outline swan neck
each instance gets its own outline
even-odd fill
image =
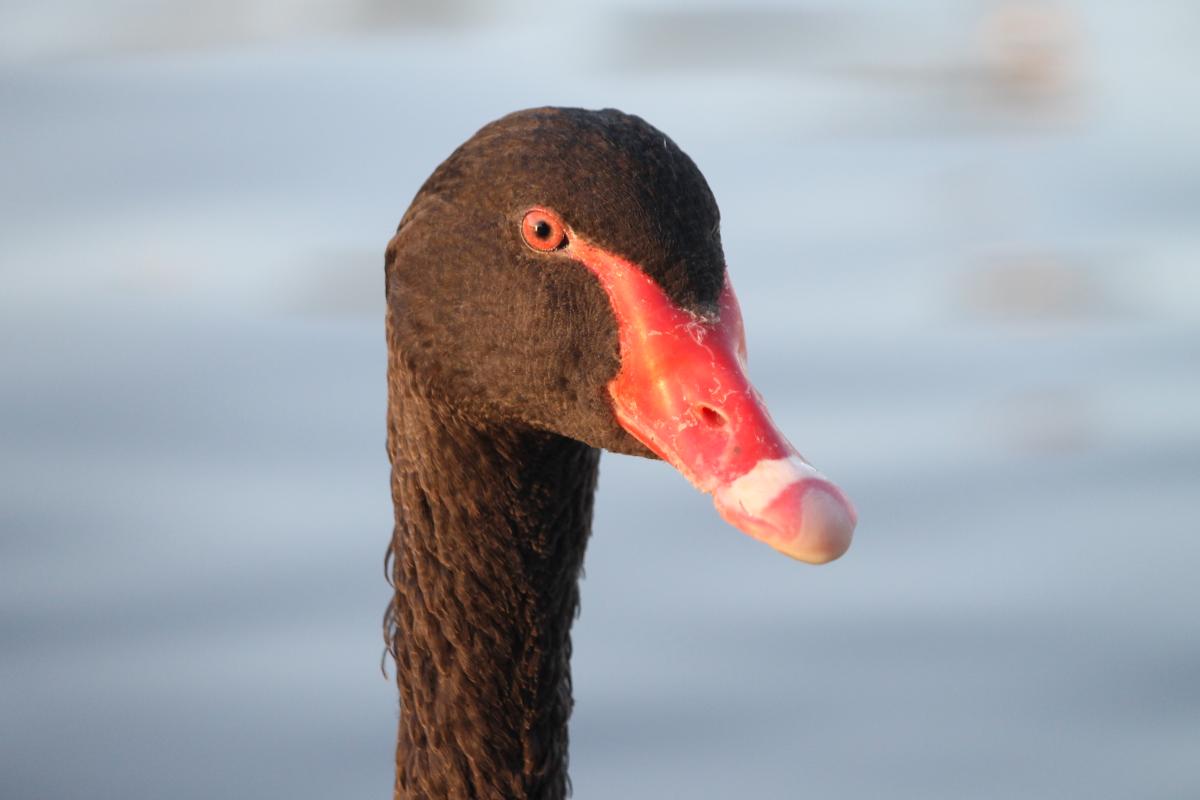
[[[459,415],[452,404],[431,398],[394,359],[389,374],[389,451],[395,522],[387,565],[394,593],[384,625],[389,649],[395,661],[401,706],[396,762],[395,798],[562,798],[567,794],[567,723],[572,704],[569,665],[571,624],[578,609],[578,579],[590,526],[599,451],[573,440],[512,425],[488,425]]]

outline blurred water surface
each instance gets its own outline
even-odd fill
[[[396,710],[393,687],[378,675],[390,510],[384,449],[382,248],[419,183],[450,150],[490,118],[530,105],[615,106],[641,115],[673,136],[704,170],[723,208],[723,240],[747,320],[752,372],[783,430],[857,501],[862,522],[849,556],[820,570],[794,564],[723,525],[707,500],[661,463],[606,455],[576,637],[572,772],[577,797],[1186,798],[1200,795],[1200,145],[1200,12],[1193,3],[867,2],[719,6],[661,2],[566,8],[520,4],[220,3],[210,6],[109,1],[0,4],[0,536],[0,796],[6,798],[388,797]]]

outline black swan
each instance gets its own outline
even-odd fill
[[[389,650],[396,663],[401,707],[395,773],[395,798],[561,798],[567,794],[567,724],[572,705],[569,630],[578,607],[578,579],[591,520],[600,449],[665,459],[714,500],[721,515],[734,526],[797,559],[822,564],[846,551],[857,517],[841,492],[804,461],[776,428],[744,371],[745,349],[740,312],[725,271],[717,204],[697,166],[669,138],[641,119],[618,111],[544,108],[514,113],[484,127],[440,165],[420,189],[387,247],[388,441],[395,520],[387,570],[395,592],[384,623]]]

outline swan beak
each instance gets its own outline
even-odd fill
[[[609,387],[618,420],[628,432],[672,465],[702,491],[712,493],[717,510],[725,520],[743,532],[798,560],[819,565],[836,559],[847,551],[858,519],[854,507],[841,490],[807,462],[775,426],[762,399],[746,377],[744,336],[739,305],[727,280],[715,318],[700,318],[671,304],[653,282],[629,285],[639,297],[626,297],[625,313],[619,314],[623,366]]]
[[[617,419],[624,429],[673,466],[701,491],[713,494],[716,508],[725,520],[747,534],[798,560],[819,564],[835,560],[847,551],[857,522],[856,510],[843,493],[801,456],[770,419],[765,404],[746,376],[746,347],[741,312],[727,275],[716,310],[703,315],[678,307],[638,265],[577,237],[567,252],[595,274],[608,296],[617,323],[621,368],[608,387]]]

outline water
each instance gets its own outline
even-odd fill
[[[181,7],[8,6],[0,75],[0,287],[0,795],[6,798],[386,797],[390,787],[395,691],[378,673],[390,513],[383,439],[382,247],[421,179],[479,125],[512,109],[545,103],[623,107],[669,132],[703,168],[722,206],[725,248],[747,321],[752,372],[782,429],[856,500],[862,521],[851,553],[827,568],[799,566],[723,525],[705,498],[663,464],[606,455],[576,637],[572,770],[577,797],[1174,798],[1200,796],[1200,530],[1200,162],[1193,39],[1200,20],[1188,3],[1061,5],[1027,19],[1008,5],[925,2],[899,10],[878,4],[771,6],[748,13],[660,4],[545,13],[527,6],[454,6],[446,17],[374,19],[371,5],[287,10],[259,3],[227,26],[194,24]]]

